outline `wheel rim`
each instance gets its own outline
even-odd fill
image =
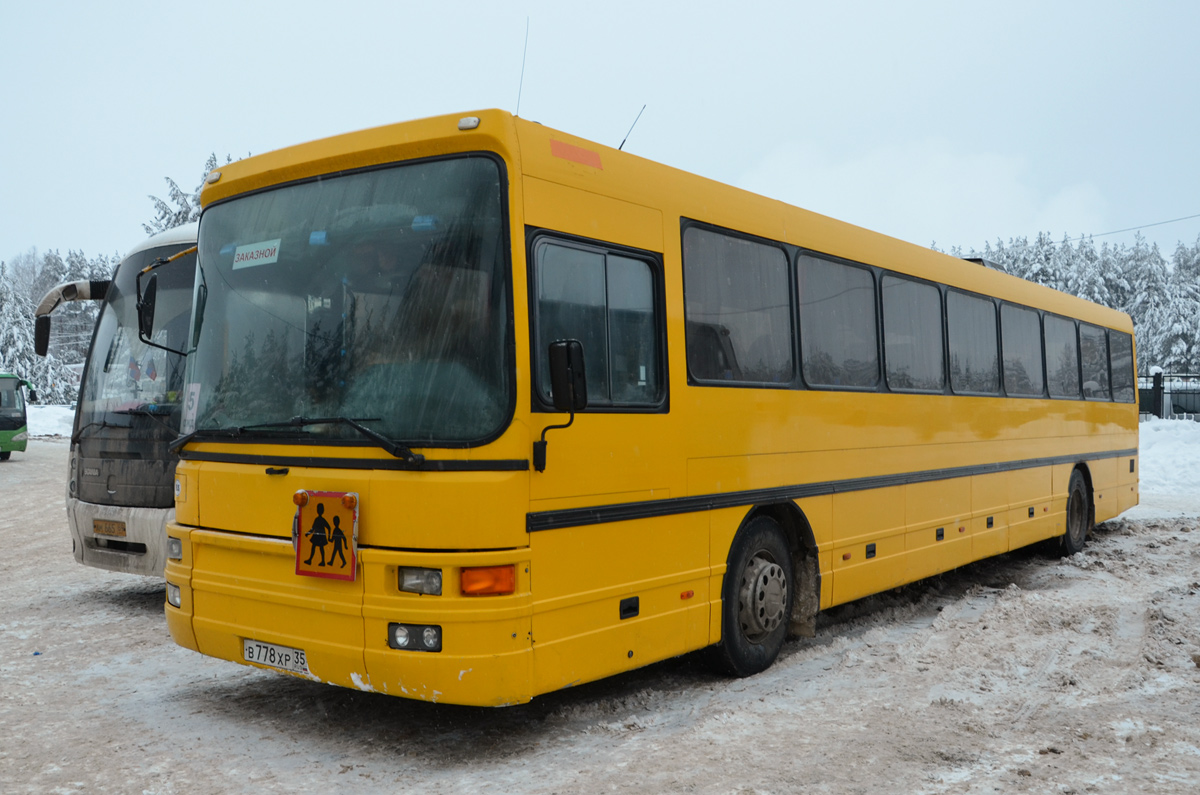
[[[787,604],[787,583],[783,569],[764,552],[760,551],[751,558],[743,572],[739,596],[739,621],[743,635],[751,642],[758,642],[777,628],[783,619]]]
[[[1071,494],[1068,513],[1068,532],[1072,546],[1077,549],[1081,548],[1083,543],[1086,524],[1085,513],[1085,501],[1081,489],[1074,489]]]

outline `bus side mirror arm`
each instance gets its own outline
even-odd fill
[[[547,431],[554,429],[564,429],[571,426],[576,412],[587,408],[587,392],[582,342],[572,339],[553,342],[549,347],[550,376],[552,396],[555,410],[570,413],[568,423],[548,426],[543,429],[540,440],[533,444],[533,462],[535,471],[543,472],[546,467]]]
[[[157,286],[157,275],[153,271],[182,257],[197,251],[197,247],[193,246],[169,257],[157,259],[138,272],[136,279],[136,305],[139,340],[144,344],[186,357],[187,352],[152,342]],[[143,289],[143,277],[149,275],[145,286]]]
[[[53,288],[45,295],[35,311],[35,323],[34,348],[37,355],[43,357],[47,354],[51,330],[51,322],[50,313],[59,306],[67,302],[105,299],[111,280],[82,280],[61,284]]]

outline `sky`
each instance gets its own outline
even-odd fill
[[[922,245],[981,249],[985,243],[1048,232],[1057,240],[1091,233],[1097,243],[1132,244],[1136,227],[1169,258],[1177,243],[1200,239],[1200,103],[1195,100],[1200,77],[1200,3],[1096,0],[945,2],[605,2],[252,2],[0,2],[0,261],[35,249],[122,255],[146,235],[141,227],[155,215],[149,195],[167,196],[167,176],[189,192],[199,184],[208,155],[241,157],[343,132],[444,113],[498,107],[576,135],[616,147],[646,105],[624,148],[633,153]]]

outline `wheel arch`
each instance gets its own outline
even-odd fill
[[[792,617],[789,631],[792,636],[811,637],[815,634],[815,624],[820,605],[821,579],[817,545],[811,525],[803,511],[791,500],[755,505],[744,517],[739,530],[761,516],[769,517],[782,528],[791,552],[794,583]]]
[[[1095,492],[1091,470],[1086,461],[1081,461],[1076,463],[1073,472],[1079,472],[1083,479],[1087,492],[1088,516],[1088,525],[1087,529],[1089,536],[1095,524]]]

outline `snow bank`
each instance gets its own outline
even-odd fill
[[[43,436],[62,436],[69,437],[72,433],[74,406],[30,405],[27,410],[29,434],[34,437]]]

